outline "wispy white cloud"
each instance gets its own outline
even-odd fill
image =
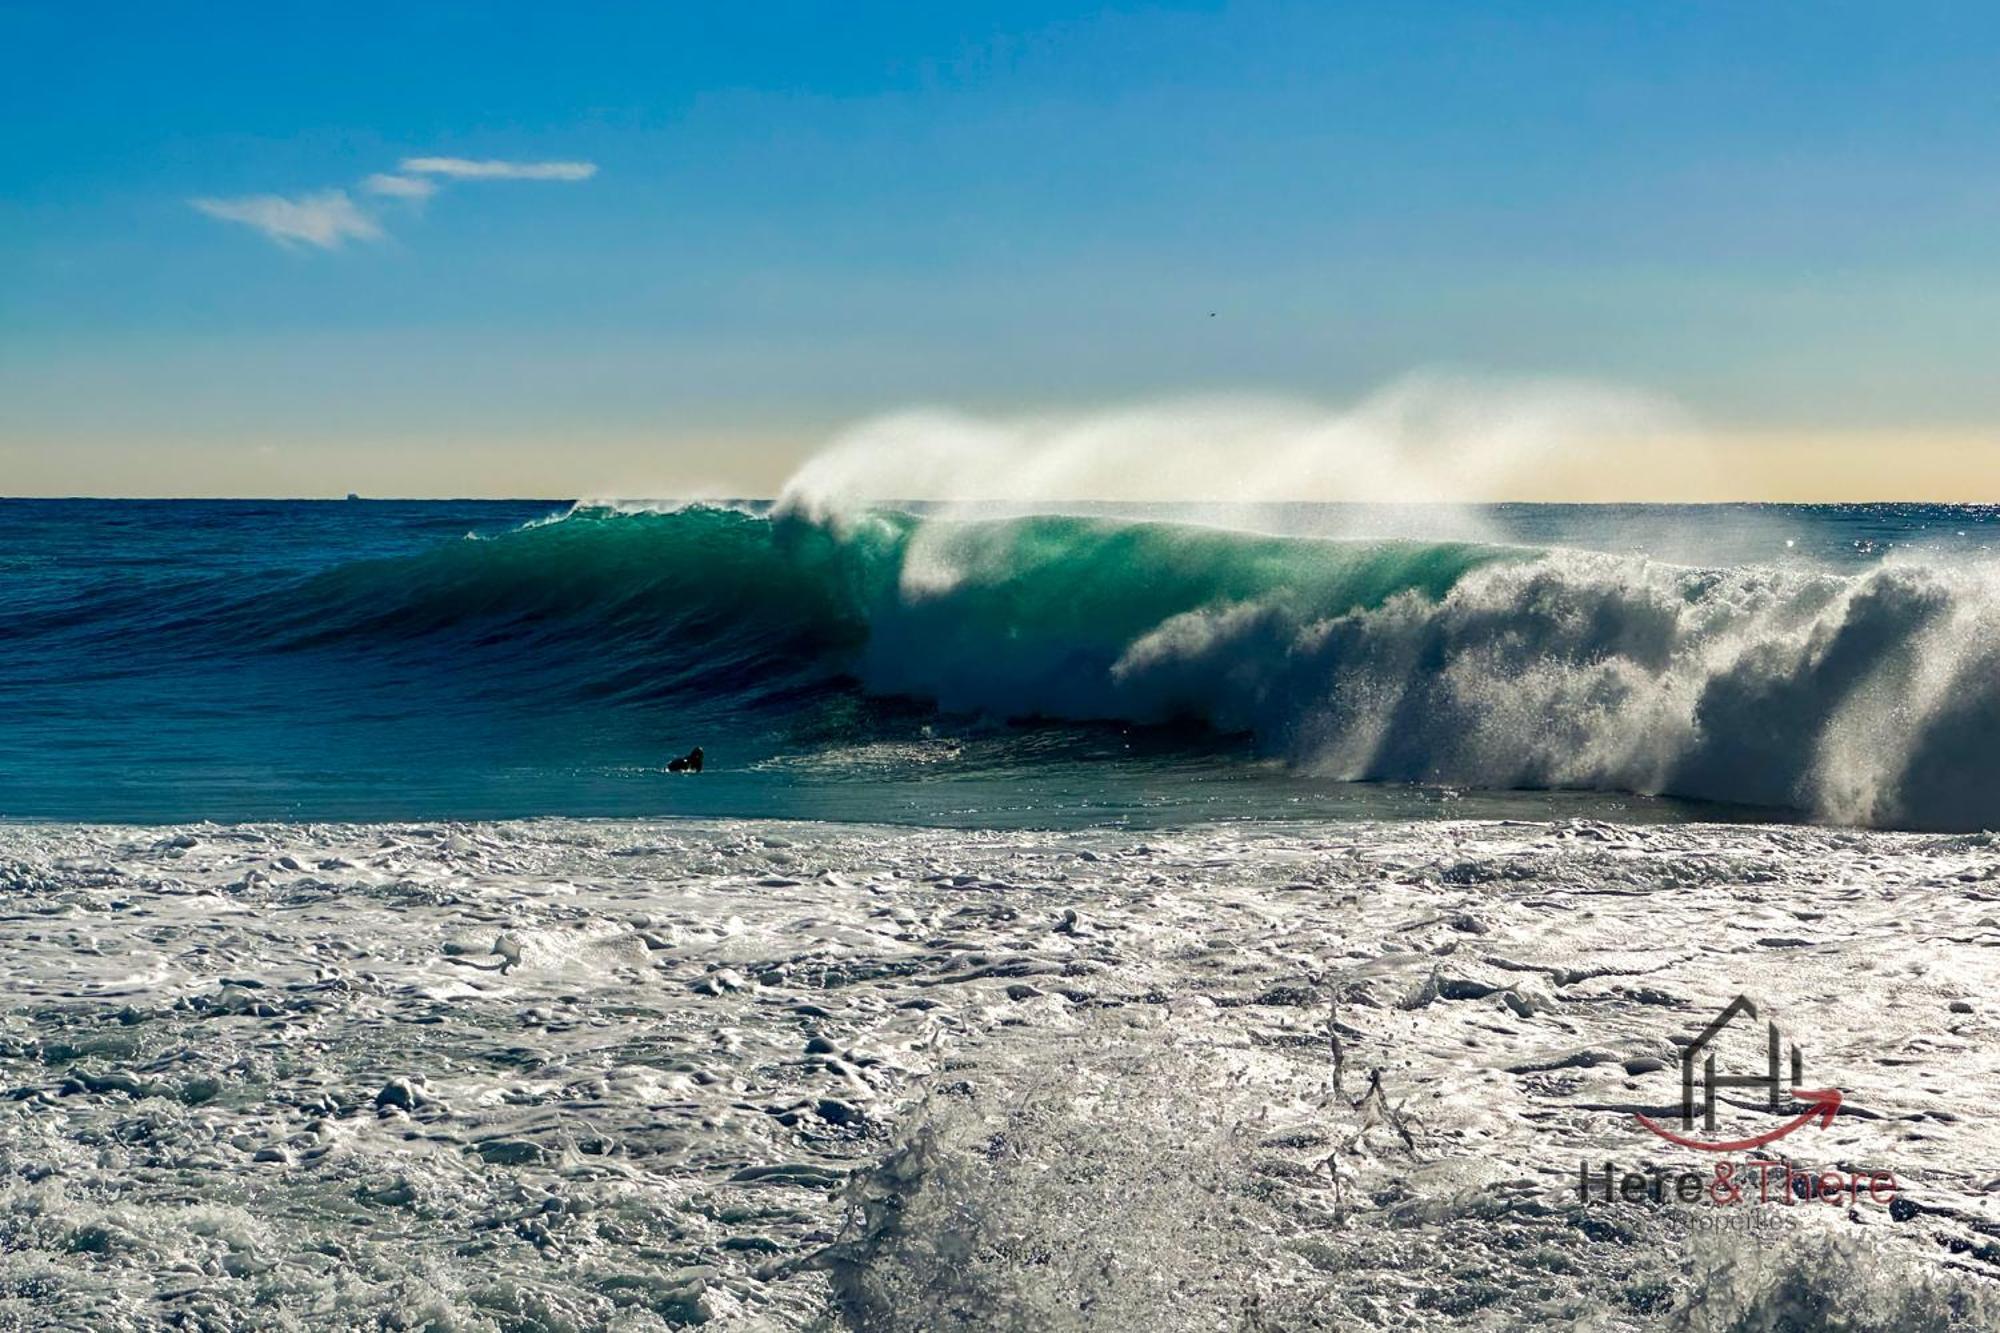
[[[284,246],[302,243],[329,250],[340,248],[348,239],[373,240],[384,235],[376,216],[355,202],[343,188],[291,197],[273,194],[190,199],[190,205],[208,216],[253,227]],[[370,195],[419,203],[436,195],[446,180],[514,180],[583,181],[597,174],[597,164],[579,161],[534,161],[478,160],[449,157],[414,157],[404,159],[396,172],[376,172],[363,178],[358,188]]]
[[[381,236],[381,229],[374,219],[357,207],[344,190],[335,189],[291,198],[273,194],[218,198],[190,199],[191,206],[210,217],[252,226],[280,244],[304,243],[325,249],[337,249],[348,239],[372,240]]]
[[[436,193],[438,187],[435,182],[421,177],[389,173],[376,173],[368,176],[362,181],[363,188],[374,194],[402,199],[419,200],[425,199]]]
[[[405,173],[441,176],[456,179],[581,181],[596,175],[597,167],[595,163],[576,161],[515,162],[502,160],[478,160],[450,157],[415,157],[403,159],[399,169]]]

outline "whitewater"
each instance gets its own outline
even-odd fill
[[[0,827],[8,995],[0,1057],[0,1323],[57,1328],[804,1329],[1929,1329],[1994,1327],[2000,1248],[1991,1124],[2000,861],[1989,837],[1692,824],[1263,822],[1165,832],[948,830],[772,821],[524,821],[505,824]],[[1603,1201],[1578,1191],[1584,1168],[1713,1170],[1637,1127],[1634,1113],[1674,1118],[1679,1043],[1745,991],[1803,1048],[1807,1077],[1845,1093],[1834,1124],[1786,1140],[1785,1160],[1896,1178],[1895,1206],[1809,1197],[1730,1208]]]

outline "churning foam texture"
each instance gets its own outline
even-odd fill
[[[1968,828],[2000,820],[2000,584],[1993,570],[1890,565],[1856,578],[1763,569],[1696,571],[1598,555],[1559,551],[1530,562],[1499,562],[1471,570],[1441,601],[1401,594],[1380,607],[1312,620],[1253,604],[1177,616],[1133,644],[1112,670],[1139,713],[1192,715],[1253,732],[1295,761],[1339,777],[1458,782],[1490,787],[1572,787],[1664,793],[1809,810],[1840,821]]]

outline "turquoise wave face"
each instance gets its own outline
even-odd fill
[[[968,517],[880,510],[815,521],[744,505],[649,512],[500,505],[0,503],[0,707],[0,815],[81,818],[413,817],[670,812],[1042,822],[1323,813],[1365,782],[1402,784],[1430,803],[1467,790],[1556,792],[1667,794],[1874,824],[1966,828],[2000,820],[2000,584],[1983,549],[1925,547],[1923,533],[1986,533],[1994,515],[1969,509],[1701,510],[1672,514],[1677,551],[1766,547],[1775,558],[1668,564],[1629,551],[1654,512],[1499,509],[1486,525],[1519,543],[1325,540],[1234,531],[1129,514]],[[699,783],[668,776],[663,761],[697,743],[710,757]]]
[[[1101,811],[1107,788],[1174,769],[1245,776],[1246,741],[1194,727],[1135,739],[1122,729],[1006,728],[1013,717],[1124,721],[1104,681],[1126,646],[1166,619],[1204,607],[1260,600],[1327,612],[1378,603],[1404,589],[1432,597],[1492,552],[1417,544],[1351,545],[1250,536],[1178,524],[1051,516],[963,523],[887,510],[820,525],[747,508],[693,506],[668,512],[488,505],[40,505],[0,504],[13,564],[0,632],[32,649],[0,665],[0,693],[28,723],[0,734],[0,815],[137,818],[654,812],[664,809],[898,815],[846,789],[829,805],[808,788],[950,774],[998,785],[983,801],[1033,816],[1039,784],[1065,773],[1057,804]],[[720,761],[698,787],[661,784],[663,759],[698,742]]]
[[[1162,723],[1185,711],[1144,704],[1121,687],[1116,668],[1131,648],[1157,629],[1191,613],[1249,606],[1301,623],[1377,608],[1395,596],[1439,599],[1471,568],[1528,553],[1458,543],[1344,542],[1258,536],[1179,524],[1042,516],[1001,521],[918,523],[876,515],[857,522],[894,532],[873,555],[894,565],[895,577],[874,580],[863,616],[868,629],[856,673],[872,692],[910,695],[952,709],[1004,716]],[[1213,721],[1189,711],[1184,720]]]
[[[1310,619],[1378,606],[1399,593],[1439,598],[1469,569],[1505,555],[1498,548],[1406,542],[1354,543],[1263,537],[1176,524],[1055,516],[956,522],[885,510],[822,525],[734,509],[696,506],[662,513],[590,509],[412,553],[349,561],[293,582],[153,609],[149,632],[193,657],[320,653],[428,668],[451,676],[473,670],[485,692],[611,700],[688,697],[713,710],[752,709],[835,680],[953,708],[1118,720],[1117,703],[1100,688],[1128,646],[1167,620],[1201,609],[1252,603]]]

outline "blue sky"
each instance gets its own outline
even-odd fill
[[[1861,465],[1904,444],[2000,451],[2000,170],[2000,13],[1979,5],[1070,5],[0,5],[0,490],[593,492],[693,485],[767,491],[815,444],[853,418],[919,403],[1004,415],[1208,393],[1277,394],[1337,404],[1416,369],[1605,380],[1672,397],[1713,433],[1746,439],[1838,438]],[[319,200],[345,191],[340,244],[276,240],[240,216],[245,199]],[[410,159],[589,165],[560,179],[474,179],[398,167]],[[384,173],[436,187],[423,200],[372,193],[364,181]]]

